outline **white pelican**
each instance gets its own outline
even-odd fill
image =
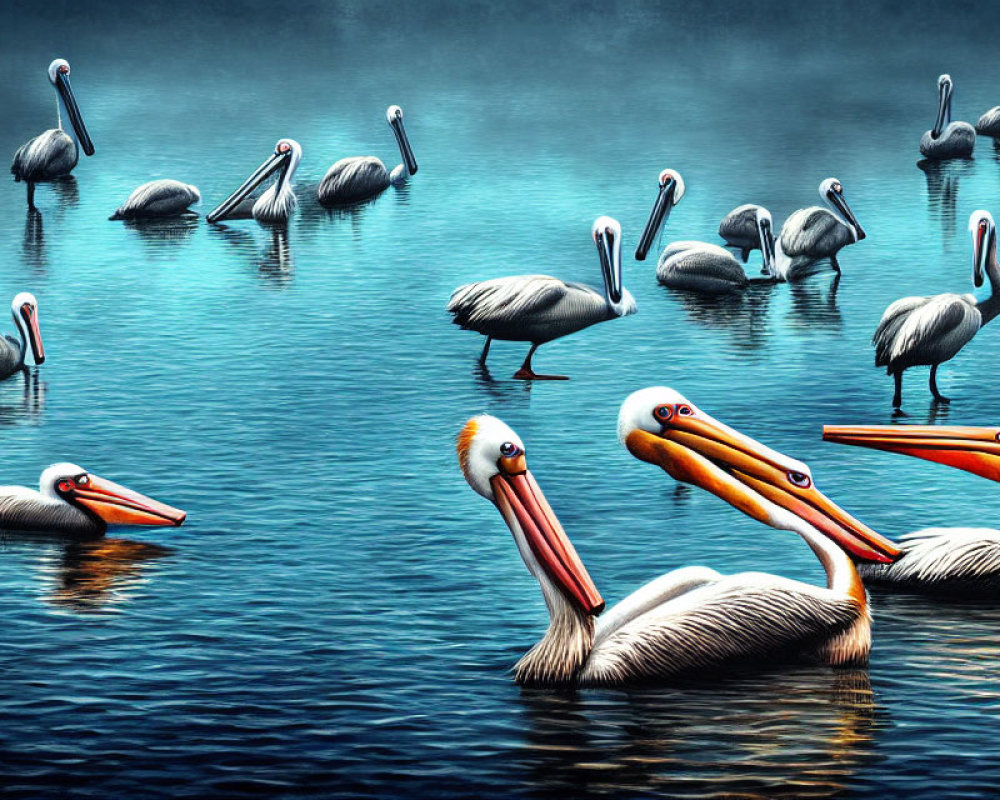
[[[975,130],[978,135],[993,137],[995,139],[1000,139],[1000,106],[995,106],[983,114],[976,123]]]
[[[996,598],[1000,585],[1000,531],[986,528],[929,528],[905,535],[898,541],[903,555],[893,564],[863,564],[858,567],[866,583],[908,590]],[[823,426],[823,440],[904,454],[948,465],[1000,482],[1000,428],[986,427],[893,425],[889,426]]]
[[[978,330],[1000,313],[1000,267],[997,260],[995,224],[989,212],[979,210],[970,215],[969,228],[973,236],[974,283],[976,287],[982,286],[984,272],[990,281],[991,293],[987,299],[979,302],[973,294],[961,295],[948,293],[934,296],[901,298],[890,305],[883,314],[872,340],[876,350],[875,367],[884,366],[895,382],[893,405],[897,412],[901,407],[902,377],[904,370],[916,365],[931,365],[929,388],[936,401],[947,403],[949,399],[941,395],[936,385],[936,372],[938,365],[954,357],[975,335]]]
[[[479,360],[484,365],[493,339],[531,342],[531,347],[521,367],[513,377],[526,380],[549,379],[565,380],[564,376],[538,375],[532,370],[531,359],[536,349],[542,344],[583,329],[596,323],[636,313],[636,305],[632,296],[622,285],[621,228],[616,220],[603,215],[594,222],[592,234],[598,250],[604,283],[603,292],[586,285],[543,275],[527,275],[498,278],[459,286],[452,294],[446,310],[454,315],[453,323],[488,336]]]
[[[317,191],[319,202],[325,206],[337,206],[361,202],[375,197],[391,185],[398,186],[406,182],[409,177],[417,172],[418,166],[404,128],[402,109],[397,105],[391,105],[386,112],[386,118],[395,136],[402,160],[390,173],[381,160],[370,156],[343,158],[331,166],[319,185]]]
[[[11,312],[14,323],[19,335],[19,340],[5,335],[0,341],[0,379],[4,379],[25,368],[26,355],[30,346],[35,365],[41,365],[45,358],[38,317],[38,304],[34,295],[27,292],[21,292],[14,297],[11,304]]]
[[[56,59],[48,66],[48,77],[57,93],[57,110],[58,128],[48,130],[28,141],[16,151],[11,168],[15,181],[25,181],[27,185],[28,208],[34,209],[34,190],[36,182],[51,180],[69,174],[78,162],[77,141],[86,155],[91,156],[96,151],[85,125],[69,81],[70,65],[63,59]],[[65,111],[75,138],[70,137],[62,128],[62,111]]]
[[[195,217],[195,213],[189,210],[190,206],[200,201],[201,197],[197,187],[170,179],[161,179],[148,182],[135,189],[109,219],[114,220],[156,219],[184,216]]]
[[[295,140],[284,138],[277,142],[273,154],[258,167],[234,193],[207,215],[207,222],[216,222],[231,217],[244,216],[244,211],[240,207],[249,194],[273,173],[280,170],[276,182],[262,193],[252,205],[251,216],[259,222],[267,224],[282,224],[287,222],[297,205],[297,200],[293,190],[292,179],[302,156],[302,149]]]
[[[838,252],[844,247],[866,238],[866,234],[858,222],[844,197],[842,184],[837,178],[827,178],[819,185],[819,194],[830,206],[841,214],[843,219],[827,209],[817,206],[797,210],[790,215],[783,225],[779,236],[776,261],[777,273],[780,279],[790,281],[802,279],[819,270],[818,261],[829,259],[834,270],[840,274],[841,269],[837,257]]]
[[[951,121],[952,110],[953,82],[948,74],[943,74],[938,78],[939,105],[934,127],[922,135],[920,142],[920,151],[927,159],[940,160],[971,157],[974,148],[976,131],[968,122]]]
[[[652,210],[642,233],[634,255],[636,260],[644,261],[657,235],[668,218],[674,206],[681,200],[685,193],[685,184],[678,171],[671,169],[663,169],[659,175],[658,180],[658,194]]]
[[[730,246],[739,249],[742,261],[746,263],[752,250],[760,249],[762,240],[760,228],[760,220],[763,215],[771,226],[771,216],[769,211],[761,206],[754,204],[745,204],[735,208],[723,217],[720,223],[718,232],[720,237]],[[772,253],[773,251],[773,231],[772,233]]]
[[[187,516],[184,512],[92,474],[75,464],[61,463],[49,467],[41,474],[38,491],[19,486],[0,486],[0,530],[84,536],[101,536],[109,525],[180,526]]]

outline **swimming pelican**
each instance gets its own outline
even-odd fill
[[[21,292],[14,297],[11,304],[12,317],[20,339],[5,335],[0,341],[0,381],[24,369],[27,352],[30,346],[35,365],[41,365],[45,359],[44,351],[38,318],[38,304],[34,295],[27,292]]]
[[[69,174],[78,162],[77,141],[86,155],[91,156],[96,151],[85,125],[69,81],[70,65],[63,59],[56,59],[48,66],[48,77],[57,93],[57,110],[58,128],[48,130],[28,141],[16,151],[11,168],[15,181],[26,181],[29,210],[34,208],[34,195],[35,183],[52,179]],[[75,138],[71,138],[62,128],[62,110],[67,114]]]
[[[719,227],[719,236],[725,240],[729,246],[740,249],[742,262],[747,263],[751,251],[761,247],[760,222],[761,216],[765,216],[771,225],[771,216],[767,209],[755,204],[744,204],[730,211],[721,221]]]
[[[969,123],[951,120],[952,110],[953,82],[948,74],[942,74],[938,80],[939,102],[938,111],[933,129],[925,132],[920,141],[920,151],[927,159],[940,160],[971,157],[975,142],[976,131]]]
[[[109,219],[114,220],[157,219],[182,216],[193,217],[197,215],[188,208],[202,199],[197,187],[169,179],[161,179],[148,182],[135,189]]]
[[[778,278],[788,281],[803,279],[819,270],[818,261],[829,259],[834,270],[840,274],[841,270],[837,257],[838,252],[844,247],[866,238],[866,234],[858,222],[844,197],[842,184],[837,178],[827,178],[820,184],[819,194],[830,206],[842,215],[843,219],[827,209],[817,206],[800,209],[792,213],[785,222],[779,235],[776,262]]]
[[[685,194],[685,184],[678,171],[671,169],[663,169],[659,175],[658,180],[658,194],[637,246],[634,256],[637,261],[644,261],[657,235],[668,218],[672,210]]]
[[[48,467],[41,475],[38,491],[19,486],[0,486],[0,530],[51,533],[80,536],[101,536],[109,525],[180,526],[186,518],[186,513],[92,474],[72,463],[60,463]]]
[[[375,197],[391,185],[398,186],[406,182],[409,177],[417,172],[418,166],[404,128],[402,109],[395,104],[387,109],[386,118],[395,136],[403,161],[390,172],[380,159],[369,156],[344,158],[332,164],[317,189],[319,202],[325,206],[336,206],[356,203]]]
[[[295,140],[284,138],[277,142],[273,154],[258,167],[237,190],[206,216],[207,222],[217,222],[229,217],[242,216],[239,207],[252,191],[273,173],[280,170],[278,178],[252,205],[252,217],[259,222],[267,224],[281,224],[287,222],[297,205],[297,200],[293,190],[292,179],[302,156],[302,149]]]
[[[981,302],[973,294],[959,295],[950,293],[923,297],[904,297],[891,304],[884,312],[871,341],[876,349],[875,367],[886,367],[887,374],[893,375],[895,383],[893,406],[898,412],[901,407],[902,376],[904,371],[912,366],[931,365],[929,388],[936,401],[947,403],[949,399],[939,393],[936,382],[936,373],[938,365],[953,358],[974,336],[979,329],[993,319],[1000,310],[1000,267],[997,260],[995,224],[989,212],[979,210],[970,215],[969,228],[973,236],[974,271],[973,276],[975,287],[982,286],[984,272],[990,281],[991,295]]]
[[[893,564],[858,564],[865,583],[909,590],[979,596],[995,599],[1000,588],[1000,531],[986,528],[930,528],[904,535],[899,541],[903,555]],[[1000,428],[909,425],[885,426],[823,426],[823,440],[898,453],[952,466],[1000,482]]]
[[[1000,106],[995,106],[983,114],[976,123],[975,130],[978,135],[989,136],[995,139],[1000,139]]]
[[[479,360],[484,365],[493,339],[531,342],[531,347],[521,367],[513,378],[528,380],[565,380],[565,376],[539,375],[532,370],[531,359],[536,349],[542,344],[586,328],[596,323],[636,313],[636,305],[632,295],[622,286],[621,245],[621,228],[616,220],[603,215],[594,222],[592,234],[598,250],[604,282],[603,292],[586,285],[543,275],[526,275],[498,278],[459,286],[452,294],[447,309],[453,316],[453,323],[488,336]]]

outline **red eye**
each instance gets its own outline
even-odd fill
[[[669,405],[662,405],[655,408],[653,414],[656,419],[662,422],[668,421],[673,415],[673,408]]]
[[[69,74],[70,71],[68,66],[66,65],[61,65],[58,69],[58,71],[62,74]]]
[[[70,483],[67,481],[60,481],[58,485],[59,491],[66,492],[70,491],[71,487]]]
[[[291,148],[289,147],[291,146],[286,143],[282,143],[279,147],[279,152],[283,152],[281,153],[288,152]]]
[[[678,414],[684,416],[689,416],[693,415],[693,410],[689,406],[685,405],[678,406]]]

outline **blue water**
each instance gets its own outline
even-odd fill
[[[481,2],[454,7],[381,3],[240,5],[183,2],[155,7],[49,3],[8,5],[0,26],[0,153],[54,124],[55,103],[44,69],[63,55],[98,154],[77,166],[74,184],[38,188],[41,223],[26,216],[21,184],[0,190],[0,302],[25,288],[37,294],[48,360],[32,383],[15,378],[0,385],[0,482],[33,485],[46,464],[66,459],[188,511],[184,528],[119,530],[97,544],[5,538],[0,545],[0,773],[8,796],[141,797],[358,796],[991,797],[1000,789],[997,731],[1000,609],[877,595],[871,670],[790,669],[668,688],[569,694],[518,690],[507,670],[545,629],[545,608],[496,511],[468,489],[455,464],[452,439],[466,417],[485,410],[506,419],[528,443],[530,465],[609,602],[660,573],[689,563],[822,580],[813,555],[795,536],[767,529],[627,455],[615,441],[616,409],[631,389],[668,383],[714,416],[811,465],[819,486],[840,504],[890,536],[931,524],[990,525],[999,515],[996,486],[943,466],[820,442],[822,423],[889,421],[891,381],[873,367],[869,337],[885,305],[905,294],[971,290],[971,245],[965,222],[977,207],[1000,211],[1000,156],[981,138],[975,160],[929,173],[917,169],[919,135],[933,123],[938,73],[954,77],[956,119],[973,119],[1000,100],[994,67],[997,20],[983,6],[843,3],[782,9],[679,3],[579,3],[541,10]],[[625,279],[640,312],[542,347],[534,365],[573,380],[532,386],[510,380],[525,348],[497,342],[486,372],[475,367],[481,338],[450,325],[444,307],[451,289],[468,280],[530,271],[599,283],[590,223],[602,213],[621,220],[630,252],[656,193],[655,177],[666,165],[680,170],[689,186],[664,238],[713,238],[720,215],[741,202],[763,202],[780,222],[791,210],[817,202],[817,183],[835,174],[870,238],[842,253],[844,277],[835,293],[828,273],[796,286],[761,287],[739,301],[709,302],[658,287],[653,264],[625,261]],[[251,222],[130,227],[105,220],[134,186],[159,176],[198,184],[203,215],[242,181],[284,135],[303,144],[299,212],[282,238]],[[409,185],[357,210],[330,214],[311,203],[311,190],[333,160],[358,153],[398,161],[383,109],[399,102],[421,170]],[[907,376],[904,400],[913,420],[996,425],[996,331],[987,327],[938,377],[953,406],[932,410],[921,371]]]

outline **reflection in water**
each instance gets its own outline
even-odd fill
[[[137,232],[144,241],[156,245],[165,242],[171,243],[188,239],[198,226],[199,221],[197,216],[181,216],[177,217],[158,219],[144,219],[126,220],[121,223],[128,229]]]
[[[957,201],[959,190],[959,178],[963,175],[968,174],[972,168],[973,162],[960,159],[959,160],[943,161],[922,160],[916,165],[924,172],[926,179],[929,205],[932,217],[940,218],[943,234],[947,237],[953,237],[957,230]]]
[[[261,225],[260,229],[268,234],[268,246],[262,250],[258,250],[258,241],[254,233],[242,228],[236,228],[220,223],[216,223],[208,227],[211,235],[219,237],[239,253],[244,261],[262,278],[276,287],[287,286],[294,276],[294,261],[289,241],[289,231],[286,225]]]
[[[827,286],[824,278],[814,278],[804,281],[797,281],[789,284],[789,289],[791,301],[790,320],[793,324],[812,329],[820,328],[837,329],[842,328],[842,318],[837,302],[837,293],[841,277],[840,273],[834,273],[834,279]]]
[[[38,422],[44,408],[47,385],[40,380],[38,371],[34,369],[25,369],[0,383],[0,425],[14,425],[23,422]]]
[[[26,214],[22,246],[22,251],[25,262],[35,269],[43,271],[47,264],[43,226],[43,217],[38,209],[28,209]]]
[[[497,399],[508,399],[515,396],[526,396],[530,394],[534,381],[510,380],[499,380],[494,377],[488,365],[477,360],[474,366],[474,373],[477,385],[484,389],[493,397]]]
[[[77,180],[74,175],[66,175],[51,181],[50,185],[54,193],[60,202],[61,206],[76,206],[79,201],[79,192]]]
[[[768,313],[771,300],[776,284],[766,283],[754,283],[742,294],[711,295],[681,290],[666,290],[679,299],[690,320],[706,328],[723,330],[731,334],[735,347],[740,350],[757,350],[764,346],[768,337]]]

